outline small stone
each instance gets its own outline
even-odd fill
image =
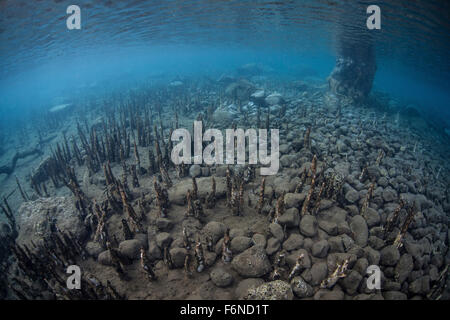
[[[299,298],[303,298],[310,297],[314,295],[314,291],[313,288],[300,276],[296,276],[298,277],[294,277],[291,281],[291,286],[292,290],[297,297]]]
[[[328,252],[330,247],[327,240],[323,240],[316,242],[312,247],[312,255],[315,257],[319,258],[323,258],[327,256]]]
[[[112,263],[110,254],[109,250],[108,250],[101,252],[98,256],[98,262],[103,265],[110,266]]]
[[[303,238],[301,235],[297,234],[291,234],[287,240],[283,242],[283,249],[290,251],[298,249],[302,247],[303,242]]]
[[[237,236],[237,237],[232,238],[230,248],[231,246],[231,251],[235,254],[242,252],[247,249],[252,245],[252,239],[248,237],[244,236]]]
[[[282,228],[280,225],[280,224],[275,223],[271,223],[269,226],[269,231],[273,236],[273,237],[277,238],[280,242],[284,240],[284,233]]]
[[[213,243],[215,243],[224,236],[224,235],[226,231],[226,226],[222,223],[214,221],[212,221],[205,225],[205,226],[202,231],[212,237]]]
[[[280,248],[280,240],[276,238],[272,237],[267,242],[266,252],[269,256],[277,252]]]
[[[148,239],[147,234],[143,233],[136,233],[134,237],[135,240],[139,241],[140,245],[140,247],[143,247],[144,249],[148,249]]]
[[[367,244],[368,239],[368,235],[369,233],[367,224],[365,220],[362,216],[358,215],[355,216],[351,218],[350,227],[354,235],[354,239],[356,244],[364,248]]]
[[[267,256],[265,251],[263,247],[258,246],[254,246],[241,253],[234,257],[231,264],[233,269],[240,275],[243,277],[259,277],[263,276],[268,273],[271,269],[271,264]]]
[[[255,233],[252,237],[252,238],[254,245],[257,245],[262,247],[265,248],[266,246],[267,241],[265,236],[264,235],[259,233]]]
[[[347,276],[343,279],[341,283],[343,288],[348,294],[353,295],[356,293],[360,283],[363,278],[357,271],[353,270],[352,270],[348,272]]]
[[[313,264],[310,270],[312,279],[311,281],[311,285],[315,286],[320,284],[327,276],[328,274],[328,270],[327,263],[323,262],[318,262],[314,264]]]
[[[98,256],[103,250],[102,246],[97,242],[96,242],[91,241],[87,243],[85,248],[88,254],[96,259]]]
[[[400,254],[398,250],[393,244],[382,249],[380,253],[381,255],[380,259],[380,263],[385,266],[395,266],[399,260],[400,258]]]
[[[134,239],[130,239],[132,240],[126,240],[120,243],[119,246],[119,251],[121,255],[126,257],[130,259],[138,259],[139,257],[140,250],[141,244],[138,240]]]
[[[351,204],[356,203],[359,199],[359,193],[353,188],[348,191],[347,191],[345,195],[345,199]]]
[[[216,286],[221,287],[226,287],[230,285],[233,281],[233,277],[227,272],[224,269],[220,268],[216,268],[212,270],[210,274],[211,280]]]
[[[278,221],[280,225],[284,226],[285,225],[288,227],[297,227],[299,224],[300,219],[299,212],[297,208],[290,208],[286,210],[286,211],[279,219]]]
[[[338,227],[336,223],[331,221],[321,220],[318,223],[319,228],[325,231],[328,235],[332,236],[336,236],[338,233]]]
[[[377,211],[372,208],[368,207],[365,213],[365,216],[366,222],[369,228],[371,228],[379,224],[381,219],[380,220],[380,216]]]
[[[413,269],[414,268],[414,264],[412,256],[406,253],[401,256],[401,257],[395,268],[395,272],[396,280],[401,284],[406,280]]]
[[[155,240],[152,239],[152,240],[149,239],[148,243],[149,259],[153,261],[162,258],[162,254],[161,250],[158,246]]]
[[[184,264],[187,253],[188,254],[186,249],[184,248],[174,248],[169,251],[172,259],[173,264],[175,268],[180,268],[184,267]]]
[[[306,196],[306,194],[304,193],[286,193],[284,198],[285,206],[286,209],[292,208],[296,208],[298,209],[303,202]]]
[[[301,219],[300,226],[300,233],[307,237],[314,237],[317,233],[317,221],[315,217],[311,215],[306,215]]]
[[[257,288],[252,288],[248,290],[247,300],[292,300],[294,296],[291,287],[287,282],[281,280],[277,280],[271,282],[265,283]]]
[[[395,201],[398,199],[397,192],[393,189],[389,187],[385,189],[384,189],[382,193],[383,200],[386,202],[390,202]]]

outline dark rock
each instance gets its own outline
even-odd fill
[[[153,240],[149,240],[148,250],[149,252],[149,259],[153,261],[162,258],[162,254],[161,250],[156,243],[157,242]]]
[[[361,274],[354,270],[350,270],[347,275],[341,282],[342,286],[347,293],[351,295],[355,295],[357,291],[361,281],[363,278]]]
[[[186,256],[188,253],[186,249],[182,248],[174,248],[169,251],[172,259],[173,264],[175,268],[180,268],[184,267],[184,264]]]
[[[233,277],[227,272],[224,269],[220,268],[216,268],[212,270],[210,274],[211,280],[216,286],[221,287],[226,287],[232,284],[233,280]]]
[[[316,242],[312,247],[312,255],[315,257],[319,258],[323,258],[327,256],[328,252],[330,247],[327,240],[323,240]]]
[[[366,222],[369,228],[371,228],[379,224],[381,219],[380,220],[380,216],[377,211],[372,208],[368,207],[365,213],[365,216]]]
[[[330,247],[329,253],[341,252],[344,252],[344,248],[342,240],[342,237],[338,236],[334,237],[330,237],[328,240],[328,243]]]
[[[396,280],[401,284],[406,280],[413,269],[414,265],[413,259],[411,255],[406,253],[401,256],[401,257],[395,268],[395,270]]]
[[[109,250],[108,250],[101,252],[98,256],[98,262],[103,265],[110,266],[112,263],[110,254]]]
[[[234,237],[231,241],[231,251],[234,253],[232,254],[237,254],[249,248],[252,244],[252,239],[248,237],[244,236],[236,236],[238,237]]]
[[[311,274],[311,285],[315,286],[320,284],[327,276],[328,274],[328,270],[327,263],[323,262],[318,262],[314,264],[313,264],[310,270]]]
[[[299,298],[303,298],[310,297],[314,295],[314,290],[302,277],[298,276],[294,277],[291,281],[291,286],[292,290],[297,297]]]
[[[280,224],[275,223],[272,223],[269,225],[269,229],[270,235],[271,233],[273,237],[277,238],[280,242],[284,240],[284,233],[282,227],[281,228]]]
[[[338,233],[338,227],[336,223],[331,221],[320,220],[318,223],[319,228],[325,231],[328,235],[332,236],[336,236]]]
[[[306,196],[306,194],[304,193],[286,193],[284,198],[285,206],[286,209],[293,208],[300,208],[300,207],[304,200]]]
[[[287,282],[281,280],[277,280],[271,282],[265,283],[257,288],[252,288],[248,290],[247,300],[292,300],[294,296],[291,287]]]
[[[97,242],[95,242],[91,241],[87,243],[85,248],[88,254],[95,259],[98,257],[98,256],[103,250],[102,246]]]
[[[268,273],[271,269],[271,265],[265,251],[262,247],[258,246],[254,246],[234,257],[231,265],[236,272],[243,277],[260,277]]]
[[[128,258],[133,260],[135,259],[139,259],[140,249],[141,245],[140,241],[139,241],[135,239],[130,239],[132,240],[126,240],[120,243],[119,246],[119,251],[121,255]]]
[[[259,233],[255,233],[252,237],[252,240],[255,246],[256,245],[263,247],[264,249],[266,246],[267,241],[265,236],[264,235]]]
[[[268,256],[269,254],[269,256],[277,252],[280,248],[280,243],[279,239],[272,237],[267,241],[266,252]]]
[[[203,228],[203,232],[211,236],[213,240],[213,243],[215,243],[224,236],[224,235],[226,231],[226,226],[222,223],[214,221],[211,222],[210,222]]]
[[[297,234],[291,234],[287,240],[283,242],[283,249],[290,251],[298,249],[302,247],[303,243],[303,238],[301,235]]]
[[[354,235],[354,237],[355,243],[364,248],[367,244],[368,238],[368,228],[365,220],[362,216],[358,215],[351,218],[350,227]]]
[[[400,258],[400,254],[398,250],[393,244],[382,249],[380,253],[381,255],[380,259],[380,263],[385,266],[395,266],[399,260]]]
[[[318,226],[317,221],[315,217],[311,215],[306,215],[302,217],[300,224],[300,233],[307,237],[314,237],[317,233],[317,228]]]
[[[345,198],[350,204],[357,203],[359,199],[359,193],[354,189],[352,188],[346,192],[345,197]]]
[[[282,226],[286,225],[288,227],[297,227],[299,224],[300,219],[299,212],[297,208],[289,208],[291,209],[287,209],[285,213],[279,218],[279,222]]]

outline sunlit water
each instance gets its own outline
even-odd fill
[[[345,35],[363,41],[374,41],[378,68],[373,90],[383,91],[412,104],[423,111],[436,114],[450,125],[449,89],[450,65],[449,16],[450,6],[448,1],[376,1],[382,11],[381,30],[370,31],[370,40],[366,28],[366,8],[372,1],[193,1],[89,1],[83,0],[69,1],[1,0],[0,5],[0,104],[3,127],[12,118],[22,117],[23,111],[32,108],[48,108],[54,98],[62,95],[69,96],[75,88],[92,86],[105,80],[114,81],[136,80],[160,73],[179,75],[215,75],[233,70],[240,65],[251,62],[261,63],[271,67],[279,75],[291,75],[299,78],[314,77],[324,80],[333,68],[336,55],[336,38],[341,30],[351,30]],[[82,29],[69,31],[66,27],[66,9],[71,3],[81,7]]]

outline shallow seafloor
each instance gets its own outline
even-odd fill
[[[137,254],[131,265],[125,265],[128,280],[122,280],[104,258],[96,260],[105,249],[93,241],[93,233],[86,235],[84,240],[91,255],[90,259],[77,261],[83,271],[94,275],[102,282],[111,281],[118,291],[130,299],[216,299],[263,298],[350,299],[426,299],[450,262],[449,197],[449,140],[419,116],[410,112],[392,99],[377,95],[366,105],[343,105],[339,111],[336,97],[329,94],[325,83],[283,82],[257,79],[251,93],[258,88],[265,88],[265,97],[277,91],[285,101],[271,107],[270,128],[280,128],[280,169],[277,174],[266,178],[266,197],[271,199],[259,215],[257,210],[261,180],[257,169],[255,179],[245,185],[243,215],[234,217],[224,198],[225,166],[203,166],[197,179],[201,197],[205,197],[211,185],[211,176],[215,176],[221,196],[212,210],[204,206],[205,218],[201,222],[185,216],[184,192],[192,186],[191,177],[178,178],[174,170],[169,171],[174,187],[168,188],[171,205],[168,212],[171,227],[157,227],[157,211],[153,185],[153,175],[145,174],[139,177],[140,187],[133,188],[129,177],[129,186],[136,199],[132,204],[137,212],[137,201],[143,193],[148,200],[143,223],[148,234],[137,237],[140,244],[151,248],[150,254],[158,279],[150,282],[143,272]],[[165,231],[173,238],[169,249],[182,248],[182,229],[186,225],[195,238],[209,234],[212,226],[204,227],[212,221],[222,223],[219,228],[230,228],[231,243],[234,259],[250,246],[263,246],[262,251],[273,267],[278,253],[283,252],[286,258],[285,268],[289,273],[300,253],[304,254],[304,265],[296,277],[288,285],[276,283],[270,291],[248,291],[270,281],[270,270],[260,277],[253,278],[243,275],[241,269],[232,263],[224,263],[221,258],[221,244],[214,244],[215,252],[207,252],[206,269],[187,278],[182,266],[170,270],[158,256],[157,236]],[[241,101],[243,108],[230,107],[234,99],[226,94],[229,86],[219,83],[210,85],[186,79],[181,85],[167,90],[179,90],[181,97],[201,95],[194,108],[185,113],[178,111],[179,127],[190,128],[200,112],[206,117],[209,106],[217,106],[209,126],[218,129],[232,128],[234,123],[243,128],[256,127],[255,112],[245,99]],[[300,215],[309,188],[307,184],[295,195],[302,171],[309,170],[313,155],[318,156],[317,173],[336,173],[343,181],[339,195],[334,199],[322,199],[315,214]],[[386,238],[381,229],[397,207],[400,198],[415,206],[417,211],[400,248],[391,245],[401,226],[401,221]],[[78,181],[88,198],[99,202],[104,199],[105,181],[102,169],[90,176],[86,167],[73,162]],[[36,201],[37,196],[27,182],[31,167],[36,167],[44,157],[20,160],[15,172],[28,195]],[[346,275],[331,288],[321,289],[319,284],[334,272],[339,259],[350,261]],[[19,225],[19,242],[24,243],[37,236],[32,232],[21,234],[20,225],[23,221],[19,207],[23,199],[16,190],[9,199]],[[292,214],[278,227],[270,225],[268,212],[276,207],[277,200],[284,192],[285,214]],[[123,240],[121,219],[126,217],[121,211],[108,215],[106,227],[110,236],[115,235],[119,241]],[[366,268],[370,265],[380,265],[383,274],[381,291],[368,289]],[[166,101],[162,115],[166,142],[174,122],[173,108],[180,101]],[[76,121],[84,108],[77,106],[62,122],[67,136],[77,136]],[[91,126],[106,116],[107,108],[100,106],[91,110],[87,116]],[[2,194],[6,195],[16,188],[16,179],[12,176],[2,178]],[[47,154],[57,141],[62,141],[60,130],[47,131],[46,136],[56,137],[42,149]],[[73,197],[64,186],[55,190],[47,180],[49,196]],[[365,214],[361,216],[361,210],[372,180],[374,189]],[[148,167],[147,147],[138,147],[142,167]],[[121,163],[112,163],[112,169],[116,178],[122,175]],[[311,126],[311,147],[304,146],[305,131]],[[9,149],[1,161],[7,163],[14,152]],[[265,128],[266,108],[262,108],[261,126]],[[12,258],[9,277],[17,271]],[[369,178],[359,179],[366,166]],[[441,298],[449,299],[448,285]],[[299,281],[305,283],[307,290],[299,290]],[[378,162],[381,149],[385,156]],[[231,171],[240,171],[237,167],[231,165]],[[126,162],[135,163],[132,155]],[[402,212],[400,221],[404,220],[406,212]],[[195,260],[192,248],[188,254]],[[29,138],[31,145],[37,141]],[[280,279],[288,282],[285,275]]]

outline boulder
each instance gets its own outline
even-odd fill
[[[164,249],[162,248],[169,247],[173,239],[172,238],[170,234],[166,232],[161,232],[156,235],[156,242],[159,248]]]
[[[253,246],[233,258],[232,263],[232,267],[237,273],[243,277],[261,277],[271,271],[271,264],[264,249],[260,246]]]
[[[356,244],[364,248],[367,244],[369,232],[368,233],[368,228],[367,224],[365,220],[362,216],[358,215],[357,215],[353,217],[352,216],[350,223],[350,227],[354,235],[354,239]]]
[[[318,227],[317,221],[315,217],[307,214],[308,215],[303,216],[300,222],[300,233],[307,237],[314,237],[317,233],[317,225]]]
[[[280,244],[281,244],[279,239],[272,237],[267,241],[266,252],[268,256],[269,254],[269,256],[277,252],[280,248]]]
[[[314,291],[312,287],[300,276],[295,276],[291,281],[291,286],[292,290],[296,297],[300,298],[304,298],[313,296],[314,295]]]
[[[283,245],[283,249],[290,251],[294,250],[299,249],[302,247],[303,243],[303,238],[301,235],[297,234],[291,234],[288,239],[284,241]]]
[[[296,227],[299,225],[300,217],[299,212],[297,208],[290,208],[286,210],[286,211],[279,219],[278,221],[280,225],[284,226],[285,225],[288,227]]]
[[[381,254],[380,259],[380,261],[381,265],[386,266],[395,266],[399,260],[400,258],[400,254],[398,249],[393,244],[382,249],[380,253]]]
[[[269,226],[269,231],[272,236],[278,239],[280,242],[284,240],[284,234],[283,229],[280,224],[276,223],[271,223]]]
[[[83,221],[82,221],[71,197],[48,197],[22,203],[17,213],[18,236],[15,242],[20,245],[26,245],[32,249],[31,241],[38,246],[42,245],[44,237],[51,233],[52,221],[57,228],[63,232],[71,232],[75,238],[82,242],[88,234]]]
[[[212,237],[213,243],[215,243],[224,236],[225,233],[227,228],[226,227],[223,223],[218,222],[214,221],[212,221],[205,225],[203,229],[203,233],[208,235]]]
[[[185,265],[184,264],[186,256],[188,253],[186,249],[184,248],[173,248],[169,251],[174,267],[177,268],[181,268]]]
[[[244,236],[237,236],[232,239],[231,242],[230,248],[233,253],[233,254],[237,254],[249,248],[252,244],[252,239],[248,237]]]
[[[327,256],[328,252],[330,247],[327,240],[323,240],[316,242],[312,247],[312,251],[311,251],[313,256],[319,258],[323,258]]]
[[[137,259],[139,259],[141,243],[137,240],[136,239],[132,239],[130,240],[126,240],[120,243],[119,246],[119,251],[122,256],[127,257],[127,258],[132,260]]]
[[[281,280],[277,280],[271,282],[265,283],[258,287],[249,289],[247,295],[247,300],[293,300],[293,293],[291,287],[287,282]]]
[[[233,281],[233,277],[227,272],[222,268],[216,268],[212,270],[210,274],[211,280],[217,287],[226,287],[230,285]]]
[[[95,259],[97,259],[98,255],[103,251],[102,245],[101,247],[100,243],[92,241],[90,241],[86,244],[85,248],[88,254]]]
[[[413,269],[414,268],[414,264],[412,256],[410,254],[404,253],[400,258],[400,259],[395,268],[395,272],[396,280],[401,284],[406,280]]]
[[[286,193],[284,198],[285,206],[286,209],[293,208],[300,208],[300,207],[304,200],[306,196],[306,194],[304,193]]]

